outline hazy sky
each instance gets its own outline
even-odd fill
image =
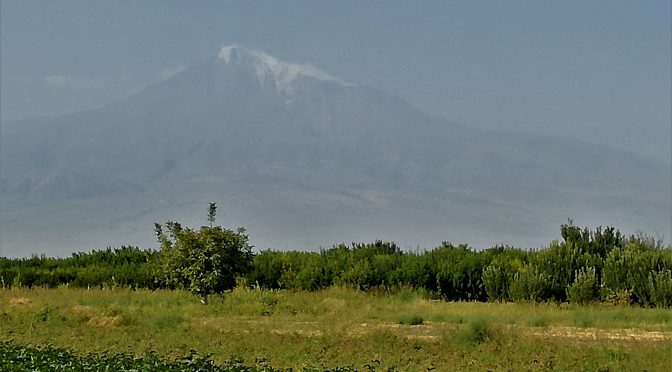
[[[672,149],[671,1],[654,1],[408,1],[318,1],[227,2],[219,1],[50,1],[1,0],[0,105],[2,121],[38,115],[50,115],[97,107],[136,92],[151,83],[163,79],[194,61],[215,54],[222,45],[237,43],[262,50],[288,61],[310,63],[345,81],[373,86],[406,99],[425,110],[468,125],[509,130],[521,130],[571,136],[615,146],[670,162]]]

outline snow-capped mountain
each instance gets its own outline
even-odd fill
[[[294,90],[293,84],[297,78],[302,77],[310,78],[323,81],[332,81],[340,83],[344,85],[350,85],[308,64],[297,64],[281,61],[270,55],[262,51],[243,48],[236,45],[222,47],[218,54],[218,59],[225,64],[235,64],[252,68],[261,87],[266,87],[270,85],[278,93],[292,94]]]
[[[257,248],[314,249],[334,243],[378,239],[396,240],[403,245],[430,248],[444,240],[468,242],[480,247],[498,243],[538,246],[557,237],[557,227],[570,216],[578,223],[665,232],[670,224],[670,166],[603,146],[567,139],[519,133],[480,131],[425,114],[401,99],[372,88],[346,83],[310,65],[284,62],[264,52],[231,45],[164,81],[152,85],[140,93],[96,110],[73,113],[53,118],[3,123],[0,151],[0,190],[1,200],[0,255],[20,256],[36,252],[56,254],[122,244],[138,244],[153,248],[152,222],[172,219],[193,225],[202,224],[207,203],[214,200],[220,204],[220,223],[247,227]]]

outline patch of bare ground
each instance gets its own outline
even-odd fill
[[[557,338],[567,338],[574,339],[578,341],[595,340],[612,340],[649,342],[672,341],[672,333],[668,332],[651,331],[647,331],[636,329],[607,329],[585,328],[562,326],[552,326],[541,329],[530,328],[524,329],[524,333],[535,336]]]
[[[111,316],[109,317],[94,317],[87,321],[87,324],[91,326],[108,327],[112,327],[117,325],[120,321],[120,317],[118,316]]]
[[[73,312],[74,311],[80,313],[88,312],[92,310],[92,308],[91,306],[81,305],[76,305],[72,307]]]
[[[400,337],[429,341],[440,341],[446,333],[457,331],[462,327],[452,324],[426,322],[421,325],[407,325],[377,321],[362,323],[351,323],[335,329],[325,329],[319,322],[281,321],[271,319],[257,320],[239,320],[223,318],[211,318],[200,323],[201,327],[223,333],[248,334],[269,334],[292,335],[307,337],[318,337],[334,332],[347,337],[360,338],[377,331],[388,330]],[[658,342],[672,342],[672,332],[647,331],[638,329],[609,329],[587,328],[564,326],[549,326],[544,328],[509,325],[501,328],[502,331],[525,336],[548,338],[557,338],[582,342],[606,340],[619,341]]]
[[[267,333],[283,335],[294,335],[306,337],[318,337],[324,334],[322,330],[318,329],[317,322],[293,321],[254,320],[242,320],[222,318],[212,318],[206,320],[201,323],[202,327],[222,333],[244,334],[261,333]]]
[[[672,332],[647,331],[638,329],[609,329],[585,328],[562,326],[552,326],[541,329],[535,327],[507,326],[501,329],[505,332],[517,333],[521,335],[548,338],[557,338],[570,339],[578,341],[594,341],[603,340],[649,342],[672,342]],[[351,337],[360,337],[377,330],[387,329],[402,337],[432,341],[440,340],[446,332],[458,331],[459,327],[449,324],[427,322],[422,325],[404,325],[389,323],[368,323],[354,324],[344,333]]]
[[[441,339],[440,330],[450,328],[442,324],[437,324],[426,322],[421,325],[405,325],[393,323],[377,322],[373,322],[369,323],[350,324],[344,334],[350,337],[361,337],[373,332],[383,330],[390,330],[396,335],[410,339],[414,339],[434,341]]]
[[[269,331],[274,334],[289,335],[295,335],[307,337],[311,338],[312,337],[318,337],[323,335],[323,332],[319,330],[292,329],[291,329],[273,329]]]
[[[542,329],[535,327],[507,326],[502,329],[506,332],[519,332],[524,335],[548,338],[556,338],[573,339],[579,341],[604,340],[648,342],[668,342],[672,341],[672,332],[648,331],[637,329],[611,329],[585,328],[565,326],[550,326]],[[395,332],[408,338],[432,340],[438,339],[442,331],[449,330],[457,330],[457,327],[451,325],[426,323],[424,325],[412,326],[386,323],[378,326],[395,330]],[[368,325],[364,323],[360,326],[364,327]]]
[[[24,297],[14,297],[16,298],[11,298],[9,302],[10,305],[15,306],[30,305],[32,302],[33,301],[29,299]]]

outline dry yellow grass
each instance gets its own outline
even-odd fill
[[[9,304],[13,306],[17,306],[28,305],[32,303],[32,300],[29,299],[24,297],[14,297],[16,298],[12,298],[9,300]]]
[[[86,324],[91,326],[106,327],[111,327],[115,326],[119,324],[121,318],[118,316],[103,316],[99,317],[94,317],[90,319],[86,322]]]

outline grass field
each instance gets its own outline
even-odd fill
[[[239,288],[204,305],[187,293],[178,291],[84,290],[60,288],[56,289],[0,289],[0,341],[64,347],[79,353],[100,352],[142,354],[150,350],[167,358],[182,356],[194,350],[201,354],[211,354],[216,362],[240,358],[252,366],[259,360],[275,368],[318,369],[348,366],[363,370],[374,367],[378,370],[394,369],[403,371],[504,370],[672,371],[672,311],[668,309],[651,309],[602,305],[580,306],[549,304],[448,303],[423,299],[419,293],[407,290],[392,294],[363,293],[347,289],[333,288],[319,292],[261,291]]]

